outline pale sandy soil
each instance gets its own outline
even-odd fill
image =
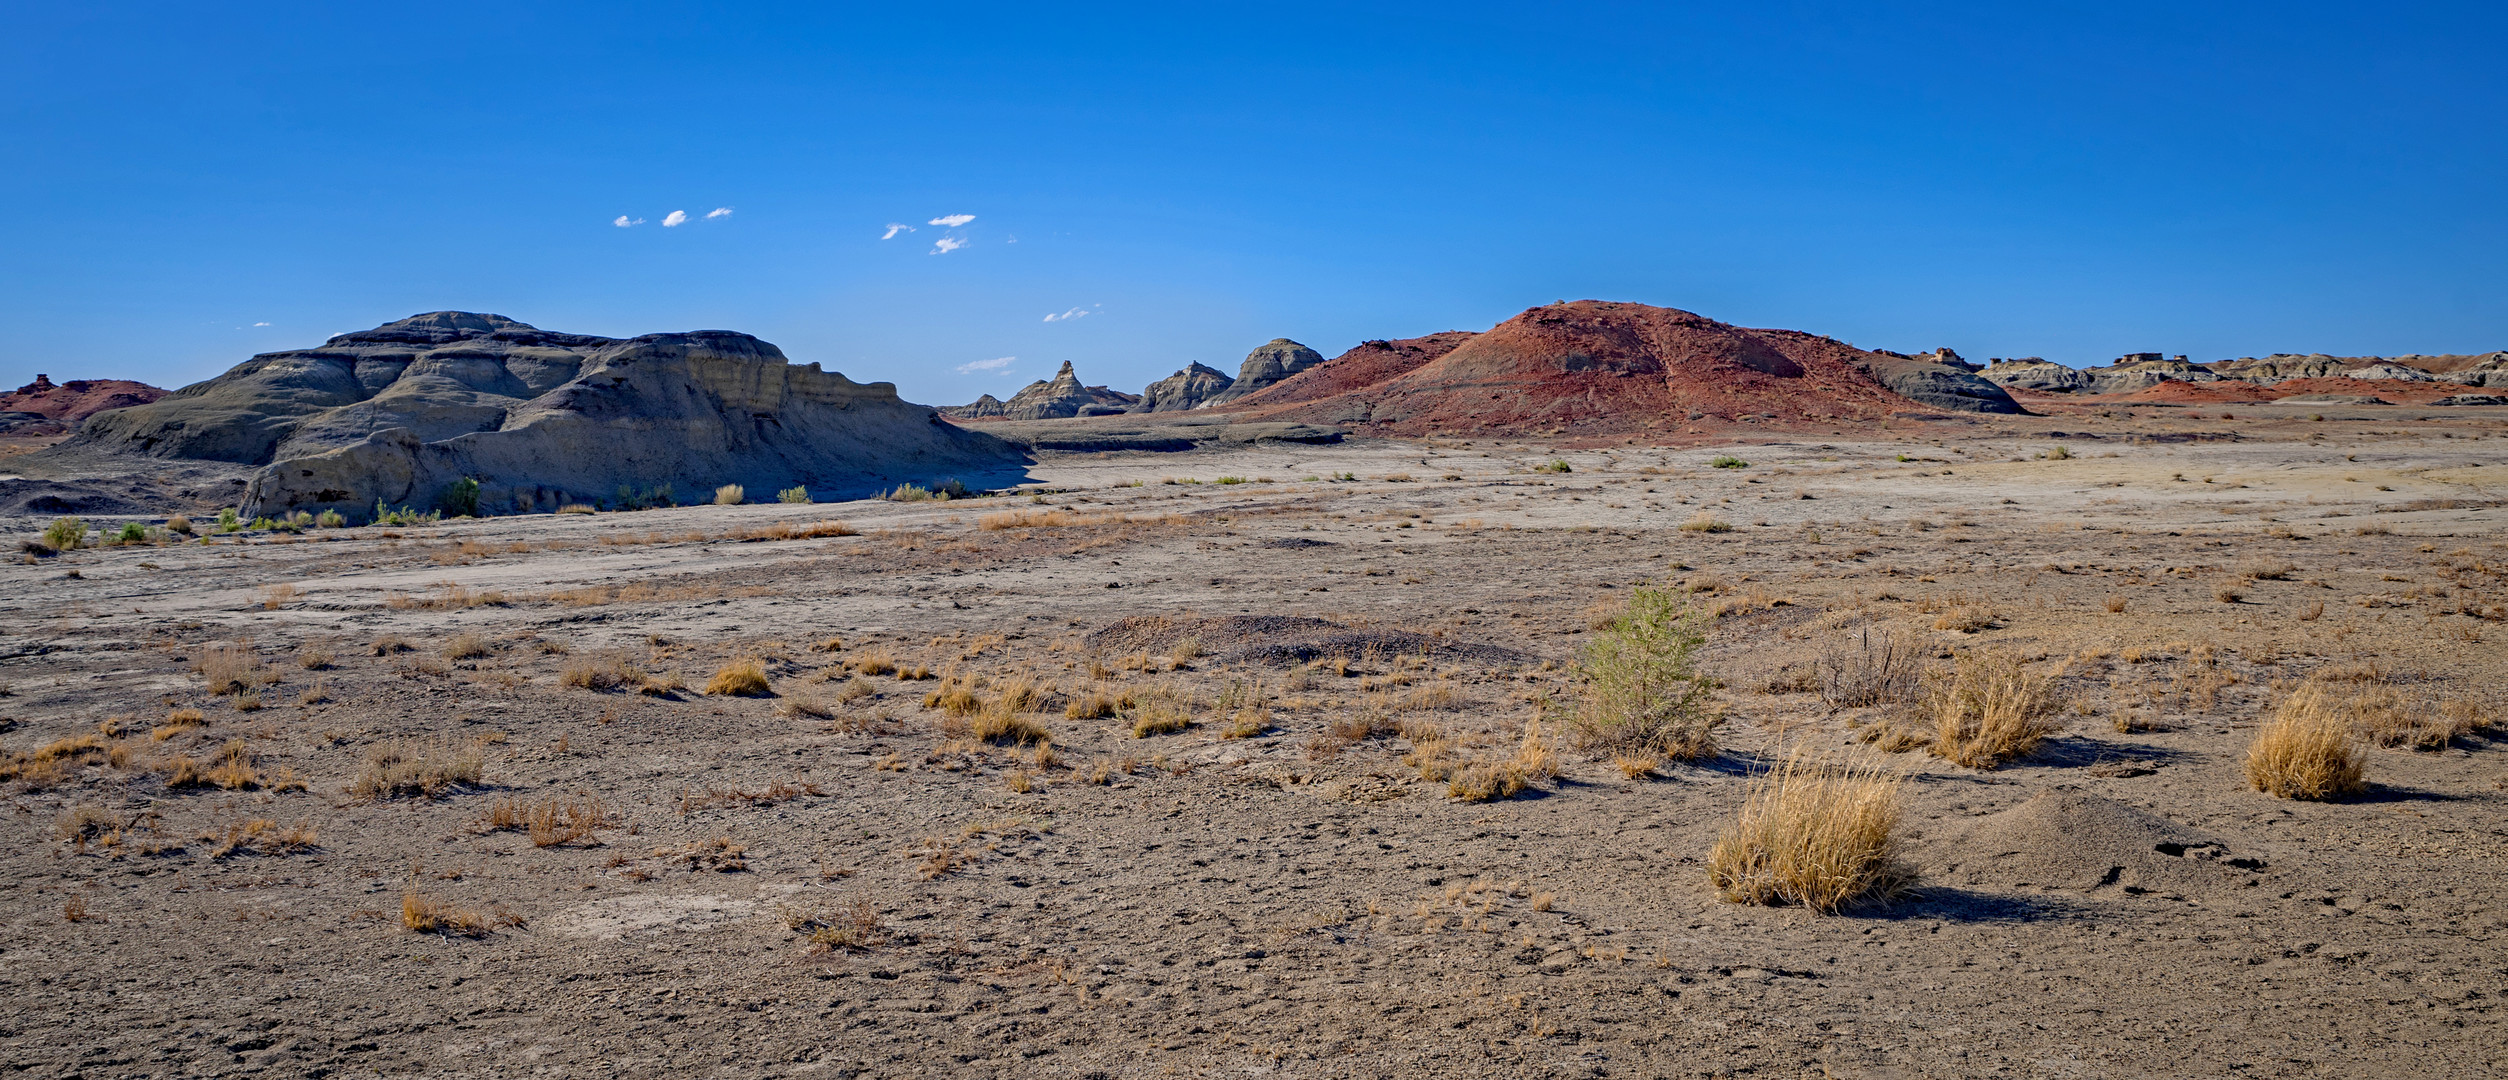
[[[2325,422],[2292,437],[2162,445],[1979,432],[1740,448],[1749,468],[1707,468],[1715,452],[1415,442],[1052,458],[1037,471],[1048,493],[950,503],[705,507],[84,551],[0,568],[0,745],[16,756],[86,733],[100,748],[9,786],[0,830],[0,1058],[28,1076],[2018,1076],[2483,1077],[2508,1069],[2498,1010],[2508,979],[2508,745],[2479,734],[2440,751],[2369,750],[2367,797],[2319,805],[2246,791],[2238,764],[2259,718],[2312,672],[2370,673],[2407,694],[2508,707],[2508,441],[2495,417],[2446,426]],[[1913,752],[1879,758],[1911,775],[1906,847],[1921,887],[1896,903],[1828,917],[1720,902],[1701,864],[1756,769],[1787,748],[1872,756],[1855,735],[1879,710],[1830,711],[1806,688],[1815,658],[1873,626],[1916,639],[1937,664],[1967,649],[2020,655],[2068,695],[2067,731],[2029,761],[1982,773]],[[1537,699],[1574,693],[1567,668],[1597,617],[1642,583],[1681,585],[1718,610],[1707,662],[1730,714],[1721,755],[1632,782],[1598,756],[1562,746],[1566,774],[1510,801],[1459,803],[1404,764],[1405,737],[1311,750],[1330,722],[1387,710],[1471,744],[1512,748]],[[852,701],[843,667],[876,652],[941,673],[1047,683],[1053,759],[949,737],[929,682],[872,676]],[[2049,832],[2013,852],[2010,810],[2060,788],[2115,801],[2214,840],[2186,857]],[[371,752],[398,738],[481,752],[482,780],[429,798],[359,799],[346,791]],[[731,658],[762,657],[774,698],[566,688],[561,671],[605,656],[693,689]],[[1313,616],[1401,646],[1360,650],[1344,673],[1231,656],[1327,635],[1201,619]],[[1120,719],[1066,719],[1061,702],[1099,688],[1146,698],[1158,686],[1197,706],[1195,727],[1140,739]],[[598,797],[604,818],[591,838],[548,847],[488,824],[498,801]],[[193,662],[238,641],[271,667],[253,712],[207,689]],[[206,761],[234,739],[248,748],[263,788],[168,788],[174,755]],[[1090,634],[1136,615],[1187,622],[1198,649],[1123,649]],[[490,915],[477,938],[404,929],[408,896]],[[807,931],[862,903],[876,915],[862,948],[812,946]],[[736,533],[835,518],[861,535],[743,542]],[[1264,702],[1271,726],[1231,740],[1218,698]],[[984,515],[1051,508],[1084,523],[985,530]],[[224,841],[256,820],[303,843]],[[185,707],[206,724],[150,736]],[[1962,607],[1986,629],[1935,629]],[[443,657],[467,633],[487,655]]]

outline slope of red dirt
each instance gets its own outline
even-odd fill
[[[2263,388],[2276,399],[2308,394],[2368,395],[2397,404],[2425,404],[2450,395],[2469,392],[2469,388],[2454,382],[2417,382],[2389,379],[2356,379],[2345,377],[2316,377],[2286,380]]]
[[[1367,341],[1320,365],[1295,374],[1256,393],[1217,407],[1232,410],[1257,409],[1321,400],[1383,383],[1434,361],[1479,335],[1469,331],[1445,331],[1417,338]]]
[[[34,381],[16,390],[0,394],[0,413],[32,414],[40,420],[21,420],[8,426],[14,428],[37,428],[71,431],[96,412],[153,402],[167,395],[166,390],[135,381],[115,379],[77,380],[56,384],[40,373]]]
[[[2170,404],[2220,404],[2266,402],[2283,395],[2256,384],[2235,380],[2226,380],[2209,383],[2191,383],[2171,379],[2128,393],[2095,398],[2104,402]]]
[[[1267,419],[1362,425],[1384,434],[1678,435],[1744,424],[1799,431],[1925,408],[1885,388],[1867,368],[1894,361],[1815,334],[1736,327],[1678,309],[1590,300],[1536,307],[1388,379],[1289,404],[1259,394],[1244,401]],[[1355,364],[1336,385],[1349,385],[1364,368]]]

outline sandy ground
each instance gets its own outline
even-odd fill
[[[2238,765],[2255,724],[2292,685],[2333,673],[2508,710],[2508,426],[2471,415],[2451,424],[2294,420],[2236,441],[2161,443],[1991,429],[1691,451],[1404,442],[1050,458],[1036,492],[958,502],[683,508],[92,550],[0,567],[0,745],[19,757],[85,734],[96,746],[20,770],[0,817],[0,1057],[26,1076],[822,1076],[2497,1076],[2508,1064],[2498,1011],[2508,978],[2508,760],[2495,731],[2435,751],[2369,750],[2369,796],[2320,805],[2246,791]],[[1632,586],[1678,585],[1716,615],[1707,661],[1729,715],[1720,756],[1631,781],[1598,755],[1562,746],[1565,774],[1507,801],[1462,803],[1403,763],[1412,741],[1388,734],[1332,750],[1327,725],[1370,713],[1435,725],[1463,746],[1513,747],[1539,699],[1574,693],[1567,663]],[[1921,887],[1895,904],[1830,916],[1720,902],[1702,864],[1756,769],[1793,748],[1871,756],[1910,775],[1907,848]],[[1861,743],[1880,710],[1829,710],[1810,689],[1814,661],[1874,627],[1919,643],[1932,664],[1977,649],[2021,657],[2065,692],[2068,729],[2033,758],[1987,773]],[[1040,682],[1051,753],[971,741],[924,701],[950,680],[854,675],[880,658],[961,680]],[[425,796],[361,798],[349,790],[370,756],[391,744],[478,754],[481,778]],[[599,800],[595,829],[550,847],[492,821],[498,804]],[[1120,718],[1069,719],[1063,703],[1098,691],[1181,703],[1194,726],[1141,738]],[[255,785],[169,787],[177,756],[208,763],[239,740]],[[212,694],[195,666],[238,642],[263,666],[247,693]],[[773,697],[699,693],[720,664],[761,658]],[[405,928],[412,899],[481,916],[476,936]],[[654,694],[561,685],[597,660],[652,679]],[[2105,833],[2067,833],[2046,793],[2084,796]],[[1359,643],[1343,665],[1293,665],[1278,654],[1331,639]],[[2156,851],[2121,821],[2193,836],[2191,855]],[[983,529],[985,515],[1053,510],[1072,523]],[[775,540],[769,527],[831,520],[859,534]],[[1148,615],[1171,620],[1158,641],[1108,628]]]

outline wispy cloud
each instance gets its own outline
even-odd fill
[[[880,239],[885,240],[892,239],[902,232],[912,232],[917,230],[912,226],[899,223],[889,223],[886,227],[886,231]]]
[[[710,220],[722,218],[730,216],[734,213],[733,209],[729,207],[719,207],[705,214],[705,219]]]
[[[645,219],[639,218],[631,218],[626,215],[621,215],[613,220],[612,224],[617,227],[626,228],[645,223]]]
[[[932,218],[927,224],[952,228],[962,227],[976,219],[976,215],[970,214],[953,214]]]
[[[945,237],[937,240],[931,253],[936,255],[948,253],[966,246],[967,241],[956,237]]]
[[[675,227],[684,223],[689,219],[686,211],[674,210],[663,219],[662,223],[663,227]]]
[[[1043,321],[1049,323],[1059,321],[1067,321],[1080,318],[1095,313],[1091,308],[1074,307],[1065,311],[1044,316]]]
[[[271,325],[271,323],[266,321],[252,323],[252,326],[257,327],[266,327]]]
[[[982,372],[997,372],[1009,368],[1016,360],[1015,356],[1004,357],[975,361],[958,366],[955,370],[963,375]]]

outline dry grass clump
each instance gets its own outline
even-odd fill
[[[276,610],[299,595],[301,591],[295,584],[281,583],[263,587],[260,596],[260,606],[266,610]]]
[[[211,846],[207,854],[210,859],[224,859],[239,853],[252,852],[267,855],[286,855],[312,850],[317,846],[318,833],[311,822],[301,820],[293,826],[281,827],[269,819],[252,819],[209,829],[199,835],[198,839]]]
[[[484,638],[475,633],[464,632],[455,636],[447,642],[442,651],[444,659],[455,661],[485,657],[490,655],[490,649]]]
[[[1067,703],[1064,713],[1066,718],[1074,721],[1105,718],[1117,715],[1121,704],[1121,698],[1102,687],[1097,687],[1085,693],[1076,695]]]
[[[1913,884],[1913,870],[1898,859],[1897,828],[1902,811],[1904,779],[1877,769],[1815,760],[1798,751],[1781,765],[1751,781],[1738,821],[1721,835],[1708,856],[1709,880],[1727,901],[1768,905],[1796,904],[1818,913],[1833,913],[1864,900],[1887,901]]]
[[[1732,531],[1733,527],[1730,522],[1716,517],[1711,512],[1702,510],[1677,527],[1682,531],[1708,533],[1722,533]]]
[[[1043,510],[1013,510],[983,515],[977,519],[978,529],[989,531],[1025,528],[1087,526],[1123,521],[1122,516],[1114,514],[1096,515],[1073,514],[1061,509]]]
[[[483,772],[484,756],[478,747],[458,745],[448,740],[413,741],[396,739],[372,747],[361,769],[347,790],[350,795],[370,800],[409,795],[432,797],[453,786],[477,786]]]
[[[2351,730],[2358,736],[2380,747],[2438,751],[2471,734],[2496,728],[2496,721],[2474,700],[2451,697],[2434,700],[2408,697],[2389,686],[2371,686],[2349,697],[2341,706],[2350,716]]]
[[[1933,720],[1932,752],[1959,765],[1988,770],[2028,754],[2060,729],[2061,700],[2050,681],[2026,672],[2017,658],[1994,653],[1968,653],[1957,658],[1953,671],[1928,679],[1918,713]]]
[[[1921,682],[1921,655],[1914,642],[1903,640],[1885,629],[1876,635],[1869,626],[1857,635],[1852,646],[1837,643],[1825,649],[1813,665],[1821,702],[1835,709],[1904,703],[1914,698]]]
[[[1554,778],[1560,773],[1557,756],[1539,718],[1529,720],[1521,742],[1513,755],[1503,759],[1475,758],[1455,769],[1447,778],[1447,790],[1450,797],[1467,802],[1482,802],[1515,796],[1536,781]]]
[[[726,484],[717,488],[714,493],[713,502],[717,505],[737,506],[746,503],[744,486],[737,484]]]
[[[850,664],[856,672],[862,675],[885,675],[897,673],[899,666],[889,653],[883,650],[873,650],[862,654],[851,660]]]
[[[277,676],[258,661],[249,646],[239,645],[209,645],[193,663],[192,668],[203,677],[209,691],[214,695],[240,694],[260,685],[277,681]]]
[[[2121,595],[2114,595],[2106,598],[2102,603],[2103,608],[2107,613],[2115,614],[2125,612],[2130,599]]]
[[[597,797],[586,796],[579,798],[552,798],[537,800],[499,799],[492,803],[485,826],[488,831],[526,831],[535,847],[551,847],[584,840],[584,846],[596,846],[600,843],[594,831],[606,823],[607,810]]]
[[[858,897],[850,903],[827,908],[785,906],[780,912],[786,927],[805,936],[812,945],[827,951],[841,950],[860,951],[868,949],[884,939],[886,932],[880,915],[868,899]]]
[[[772,692],[761,661],[755,657],[732,660],[716,670],[705,685],[704,692],[709,695],[722,696],[769,696]]]
[[[2282,799],[2328,800],[2358,793],[2365,789],[2362,762],[2353,738],[2354,713],[2352,702],[2321,684],[2304,684],[2281,703],[2274,717],[2260,726],[2244,762],[2250,787]]]
[[[377,656],[388,656],[413,650],[414,646],[405,639],[397,635],[386,635],[377,639],[371,646],[370,655]]]
[[[807,524],[780,522],[725,534],[724,538],[743,541],[778,541],[859,535],[858,531],[842,521],[833,519]]]
[[[486,913],[445,903],[415,892],[404,894],[402,920],[405,928],[414,932],[466,937],[482,937],[492,932],[499,925],[521,925],[521,919],[508,913]]]
[[[263,779],[254,768],[254,756],[247,742],[241,739],[233,739],[224,744],[216,755],[205,763],[184,755],[176,756],[168,765],[167,788],[174,789],[218,787],[227,790],[250,790],[263,786]]]
[[[180,708],[171,711],[164,722],[150,732],[152,741],[164,741],[177,735],[203,727],[206,723],[205,714],[197,708]]]
[[[1161,688],[1145,694],[1133,702],[1127,715],[1134,738],[1144,738],[1186,731],[1194,722],[1192,705],[1171,690]]]
[[[310,642],[299,647],[295,657],[299,667],[308,671],[329,670],[334,664],[336,657],[328,644],[317,642]]]
[[[1935,630],[1974,633],[1996,627],[1999,616],[1989,605],[1959,605],[1939,615],[1933,625]]]
[[[644,674],[619,653],[573,660],[562,666],[559,678],[560,686],[603,691],[642,682]]]
[[[1676,760],[1696,760],[1717,752],[1713,731],[1723,720],[1711,700],[1713,680],[1696,669],[1696,652],[1705,642],[1702,613],[1688,606],[1678,592],[1642,586],[1631,590],[1625,613],[1586,645],[1575,669],[1581,680],[1581,702],[1564,719],[1576,744],[1619,752],[1644,751]]]

